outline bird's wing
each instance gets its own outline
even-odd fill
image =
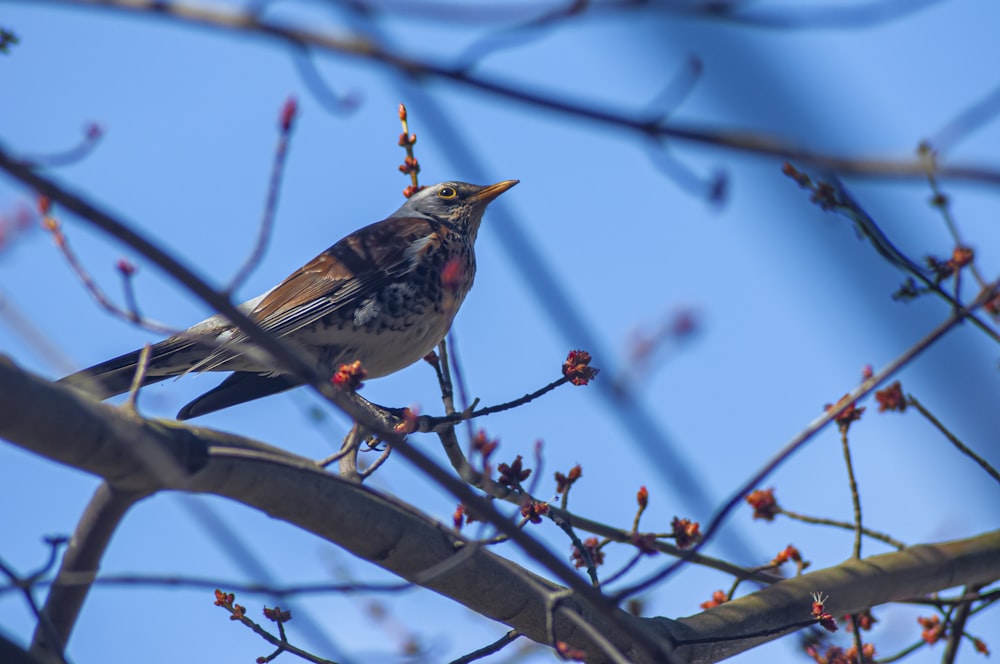
[[[451,231],[447,226],[428,219],[411,217],[392,217],[354,232],[341,240],[288,277],[261,300],[249,315],[262,327],[279,338],[307,326],[341,308],[359,305],[365,297],[411,271],[425,253],[439,247]],[[213,353],[193,369],[197,371],[210,370],[241,353],[232,348],[222,348]],[[246,336],[238,331],[229,342],[234,344],[246,341]]]

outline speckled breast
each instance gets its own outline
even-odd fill
[[[472,285],[475,274],[475,255],[468,244],[450,252],[451,247],[443,246],[436,251],[427,253],[405,275],[359,301],[356,305],[343,308],[327,316],[299,339],[314,352],[325,367],[333,371],[342,364],[360,360],[370,378],[376,378],[399,370],[421,359],[437,346],[447,333],[459,308]]]

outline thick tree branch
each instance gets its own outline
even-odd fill
[[[697,615],[679,620],[684,629],[692,629],[692,637],[679,637],[677,654],[692,661],[709,662],[737,654],[773,639],[775,635],[746,639],[733,638],[743,634],[761,633],[780,625],[794,624],[808,618],[811,602],[810,593],[819,591],[829,595],[825,605],[827,611],[836,616],[855,614],[873,606],[906,598],[908,593],[922,595],[961,585],[990,582],[1000,578],[1000,531],[993,531],[968,539],[935,544],[918,545],[899,552],[888,553],[861,560],[849,560],[837,566],[792,578]],[[709,632],[713,639],[729,640],[686,646],[685,639],[701,639]]]
[[[467,546],[460,536],[402,502],[341,480],[308,460],[251,440],[163,421],[146,421],[126,409],[112,407],[19,370],[8,360],[0,360],[0,393],[10,396],[0,401],[0,437],[59,462],[106,478],[112,486],[136,491],[177,490],[225,496],[311,532],[398,575],[458,601],[480,614],[507,624],[540,643],[547,643],[546,617],[552,605],[551,594],[565,590],[480,547],[454,565],[445,565]],[[606,636],[634,662],[651,661],[636,650],[628,629],[617,628],[614,623],[625,621],[642,628],[643,622],[617,609],[617,621],[572,596],[560,602]],[[553,618],[558,639],[597,655],[601,650],[559,610]],[[443,571],[427,579],[423,572],[440,565]],[[168,468],[168,472],[155,472],[149,467]]]
[[[0,369],[0,436],[22,447],[68,465],[105,477],[113,486],[139,492],[165,489],[209,493],[232,499],[303,528],[406,579],[415,580],[489,618],[503,622],[540,643],[547,643],[546,621],[555,594],[563,590],[482,547],[464,554],[465,544],[457,534],[400,501],[337,478],[310,461],[258,442],[203,429],[143,420],[127,410],[97,403],[82,395],[33,376],[2,359]],[[678,622],[663,618],[637,619],[619,611],[616,621],[571,596],[563,601],[635,663],[653,661],[634,646],[631,630],[617,626],[626,620],[679,645],[676,654],[685,661],[712,663],[778,637],[809,620],[810,593],[818,590],[830,595],[827,606],[834,615],[852,614],[874,605],[967,584],[987,583],[1000,578],[1000,530],[966,540],[918,546],[793,578]],[[605,661],[599,648],[560,611],[553,617],[558,638],[593,655],[593,661]],[[167,473],[148,470],[151,459],[174,459]],[[435,566],[440,572],[431,576],[424,573]]]

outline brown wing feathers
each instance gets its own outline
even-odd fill
[[[452,232],[440,223],[420,218],[398,217],[361,229],[338,242],[291,275],[265,297],[249,315],[278,336],[282,336],[308,325],[339,308],[354,303],[361,294],[368,293],[407,273],[418,255],[441,244],[443,235]],[[64,378],[60,382],[82,388],[104,398],[127,391],[131,383],[139,353],[134,351]],[[191,340],[171,338],[154,345],[146,384],[191,371],[205,371],[218,368],[239,353],[232,348],[218,348],[199,361],[180,363],[168,373],[154,370],[157,365],[166,368],[172,357],[199,345]],[[246,339],[237,332],[229,342],[235,344]],[[422,241],[417,251],[412,248]]]

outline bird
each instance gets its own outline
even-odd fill
[[[341,366],[360,362],[367,378],[377,378],[399,371],[428,355],[445,337],[459,308],[473,284],[476,268],[474,245],[486,206],[520,181],[506,180],[484,186],[454,181],[423,187],[387,218],[364,227],[341,239],[270,290],[238,306],[262,328],[299,346],[323,370],[332,374]],[[232,373],[218,385],[181,408],[176,419],[185,420],[297,387],[302,381],[267,364],[237,328],[219,314],[151,346],[143,386],[190,373],[227,370]],[[135,350],[65,377],[56,382],[79,389],[101,400],[128,392],[135,377],[141,351]]]

